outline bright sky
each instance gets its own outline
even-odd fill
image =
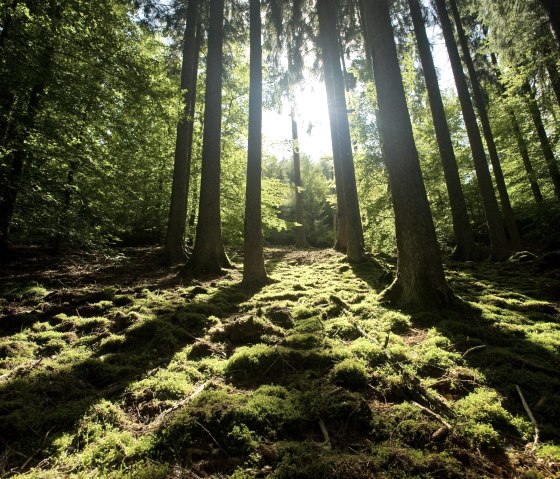
[[[296,97],[298,109],[298,129],[301,152],[309,155],[313,161],[318,161],[321,157],[332,155],[326,93],[324,83],[315,80],[308,82],[304,88],[296,93]],[[291,129],[290,110],[287,104],[281,115],[274,111],[263,111],[263,133],[265,137],[263,140],[265,152],[275,155],[280,159],[291,158],[291,149],[289,141],[291,137]],[[440,88],[444,90],[454,87],[454,82],[446,49],[439,27],[428,27],[428,35],[433,46],[432,50],[435,64],[439,74]]]

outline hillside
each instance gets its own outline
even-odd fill
[[[88,253],[49,258],[31,249],[20,250],[0,278],[0,426],[1,436],[0,477],[37,478],[189,478],[208,477],[349,478],[560,477],[560,271],[530,255],[518,255],[506,263],[454,263],[446,268],[447,280],[463,302],[452,312],[409,315],[380,305],[376,296],[391,280],[394,264],[390,258],[377,258],[356,267],[346,262],[344,256],[331,250],[266,249],[267,270],[274,281],[258,290],[242,289],[239,266],[218,278],[177,278],[176,271],[160,266],[160,250],[130,247],[107,255]],[[518,392],[518,385],[539,428],[538,445],[533,449],[535,430]]]

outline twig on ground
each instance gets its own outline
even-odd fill
[[[464,358],[469,354],[474,351],[482,349],[488,347],[485,345],[480,345],[472,347],[464,352],[461,357]]]
[[[164,417],[183,406],[185,404],[189,402],[197,396],[204,390],[207,385],[209,381],[206,381],[197,388],[192,394],[175,404],[170,408],[164,411],[160,414],[156,420],[156,424],[165,418]]]
[[[528,404],[525,399],[519,386],[515,385],[517,391],[519,395],[522,402],[523,406],[529,417],[533,425],[535,433],[532,449],[534,451],[538,444],[540,433],[539,427],[533,414]]]
[[[319,421],[319,425],[323,434],[324,439],[324,443],[322,445],[323,448],[327,450],[331,450],[332,446],[328,432],[323,420],[321,418]]]
[[[415,401],[412,401],[412,405],[413,404],[421,409],[428,414],[434,417],[449,430],[453,430],[451,424],[446,421],[442,416],[428,408]]]

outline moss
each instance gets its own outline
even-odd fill
[[[350,390],[357,391],[363,390],[367,387],[369,380],[369,375],[365,364],[362,360],[348,358],[336,364],[330,373],[330,378],[334,383],[342,386]]]
[[[365,338],[357,338],[350,346],[350,350],[353,355],[366,361],[369,366],[372,367],[383,364],[386,360],[386,356],[381,346],[380,346]]]
[[[405,315],[401,313],[394,311],[388,311],[381,316],[380,320],[383,325],[383,330],[393,332],[398,334],[407,332],[411,326],[411,321],[410,316]]]

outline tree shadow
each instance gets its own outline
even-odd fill
[[[100,400],[121,396],[132,382],[144,377],[148,371],[166,367],[177,352],[192,344],[214,324],[210,317],[222,318],[237,313],[240,304],[248,300],[258,289],[248,290],[237,284],[230,284],[222,287],[208,298],[204,287],[185,292],[184,297],[168,304],[164,301],[145,302],[136,312],[132,309],[126,314],[120,311],[105,315],[110,318],[110,324],[102,317],[81,318],[79,329],[69,319],[56,320],[52,329],[39,328],[41,321],[52,320],[52,316],[38,318],[31,337],[38,345],[39,359],[32,361],[26,367],[14,369],[0,384],[0,426],[3,452],[1,465],[4,473],[34,466],[44,455],[56,438],[73,429],[91,406]],[[64,348],[59,356],[56,348],[61,349],[60,341],[72,341],[73,355],[64,355]],[[16,339],[4,344],[4,349],[24,347],[24,341]],[[141,299],[150,293],[140,289],[135,296]]]

